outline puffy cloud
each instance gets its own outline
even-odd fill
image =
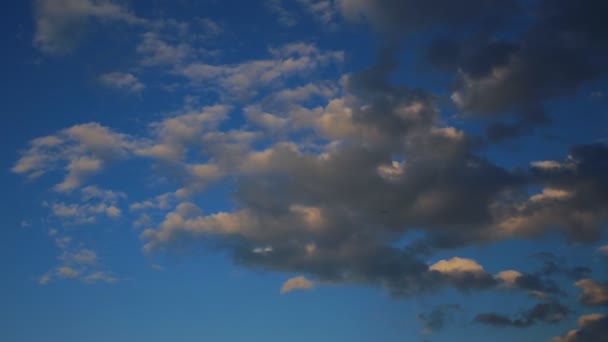
[[[440,273],[444,278],[445,276],[447,282],[459,288],[464,289],[481,288],[495,286],[495,279],[483,269],[483,267],[474,260],[463,258],[455,257],[447,260],[441,260],[429,266],[429,270]]]
[[[66,266],[62,266],[64,267],[59,267],[57,270],[57,274],[59,277],[66,278],[77,278],[80,274],[80,272],[73,269],[73,268]]]
[[[503,284],[508,287],[515,287],[517,284],[517,280],[523,276],[521,272],[513,270],[507,270],[505,271],[500,272],[495,276],[497,280],[498,280]]]
[[[267,103],[298,102],[298,109],[277,117],[287,120],[284,130],[275,137],[248,128],[256,120],[255,115],[245,115],[246,129],[224,130],[222,124],[234,110],[231,106],[219,105],[187,110],[151,124],[148,137],[138,138],[122,135],[95,124],[78,126],[32,141],[12,171],[36,177],[61,163],[69,164],[84,157],[98,161],[100,170],[117,156],[150,158],[159,165],[158,171],[179,187],[167,195],[131,204],[132,211],[160,209],[165,215],[161,222],[142,221],[146,228],[141,234],[147,252],[171,251],[210,241],[229,251],[236,262],[244,266],[305,275],[323,283],[354,283],[384,288],[394,295],[403,296],[431,291],[447,285],[463,290],[495,288],[500,283],[542,295],[559,293],[559,288],[541,275],[506,273],[493,277],[474,260],[455,258],[429,265],[425,262],[436,248],[449,249],[505,239],[537,236],[559,228],[580,239],[593,238],[600,224],[606,220],[605,147],[598,145],[574,147],[566,160],[533,165],[527,170],[508,170],[479,155],[475,139],[459,129],[446,125],[440,114],[437,99],[425,91],[389,82],[397,66],[392,51],[381,51],[377,64],[361,72],[344,76],[336,89],[315,85],[278,92],[247,108],[266,114]],[[272,59],[245,62],[241,64],[207,66],[200,78],[220,84],[231,77],[259,80],[261,86],[279,84],[282,76],[312,70],[324,63],[340,59],[339,54],[322,52],[314,45],[298,43],[271,50]],[[195,196],[211,183],[228,179],[233,187],[234,209],[217,212],[205,212],[195,204]],[[90,174],[68,171],[69,188],[81,187]],[[422,239],[398,248],[394,242],[422,230]],[[58,212],[68,218],[82,208],[65,204]],[[530,185],[545,189],[544,193],[525,196]],[[313,96],[324,101],[321,105],[305,102]],[[111,208],[106,213],[111,216],[119,213]]]
[[[485,272],[482,266],[478,264],[475,260],[463,258],[455,257],[448,260],[441,260],[430,266],[429,269],[435,271],[445,274],[451,275],[455,275],[465,273],[473,273],[480,274]]]
[[[608,334],[608,316],[603,314],[589,314],[580,317],[577,323],[580,327],[579,329],[571,330],[567,333],[565,335],[556,337],[551,340],[553,342],[598,342],[605,341]]]
[[[591,279],[583,279],[576,282],[575,285],[580,288],[582,292],[579,298],[580,304],[591,306],[603,306],[608,305],[608,285],[599,283]]]
[[[313,282],[304,277],[300,276],[298,277],[290,278],[285,282],[281,288],[280,293],[283,294],[298,290],[304,290],[311,289],[315,286]]]
[[[118,89],[126,90],[134,93],[138,93],[144,89],[145,85],[134,75],[129,73],[115,72],[111,72],[101,75],[99,78],[101,83],[107,86]]]
[[[120,22],[130,24],[142,24],[146,21],[137,17],[118,4],[110,0],[36,0],[34,4],[36,29],[34,40],[34,45],[46,53],[57,54],[64,54],[70,52],[76,45],[80,39],[83,31],[81,27],[93,20],[104,22]]]

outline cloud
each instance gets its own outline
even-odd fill
[[[298,277],[290,278],[285,282],[281,288],[280,293],[283,294],[298,290],[304,290],[311,289],[315,286],[314,283],[304,277],[300,276]]]
[[[77,278],[80,274],[81,273],[77,271],[72,268],[67,266],[62,266],[64,267],[59,267],[57,270],[57,274],[59,277],[66,278]]]
[[[474,320],[475,322],[499,327],[505,327],[526,328],[538,323],[545,323],[554,324],[562,321],[567,318],[570,313],[570,309],[557,302],[551,302],[547,303],[541,303],[536,305],[532,308],[523,312],[516,318],[511,318],[502,314],[492,313],[483,313],[476,316]]]
[[[249,98],[255,96],[259,87],[266,87],[272,84],[274,85],[287,78],[310,73],[322,67],[343,61],[344,55],[342,51],[322,51],[312,44],[299,42],[288,44],[282,47],[270,49],[273,58],[248,61],[237,64],[212,64],[196,62],[178,67],[175,72],[196,84],[200,84],[204,82],[211,82],[227,93],[238,98]]]
[[[581,327],[576,330],[571,330],[563,336],[555,337],[550,341],[555,342],[596,342],[605,341],[608,334],[608,316],[601,314],[589,314],[580,317],[577,323]]]
[[[606,9],[605,3],[594,1],[580,1],[575,3],[567,1],[543,1],[531,11],[535,11],[534,20],[527,31],[510,38],[498,39],[490,35],[476,35],[469,39],[443,39],[436,42],[430,54],[432,63],[458,70],[461,79],[459,87],[452,94],[453,101],[463,112],[475,115],[488,117],[514,112],[528,123],[544,123],[543,117],[538,115],[538,110],[545,101],[574,94],[586,83],[602,77],[606,74],[606,68],[599,62],[607,53],[606,29],[598,13]]]
[[[128,156],[129,150],[133,148],[132,143],[127,135],[116,133],[110,129],[97,123],[87,123],[89,124],[76,125],[60,131],[52,135],[31,140],[28,150],[22,151],[21,156],[11,170],[15,173],[25,175],[33,180],[44,174],[58,169],[61,165],[66,173],[64,180],[55,186],[55,190],[62,192],[67,192],[77,189],[90,177],[100,172],[106,164],[117,159]]]
[[[118,282],[119,280],[120,279],[114,277],[109,274],[104,272],[99,271],[90,274],[83,277],[82,280],[84,283],[91,284],[99,282],[104,282],[108,284],[112,284]]]
[[[441,260],[428,267],[430,271],[439,273],[445,279],[444,281],[458,288],[466,290],[477,288],[488,288],[495,285],[495,279],[482,268],[475,260],[463,258],[455,257],[448,260]]]
[[[30,142],[29,149],[23,152],[13,171],[33,178],[62,166],[67,169],[62,189],[67,192],[84,186],[90,177],[119,159],[142,158],[153,161],[157,173],[175,187],[158,196],[132,203],[132,211],[142,210],[154,222],[147,222],[141,236],[146,253],[185,251],[210,242],[219,249],[227,250],[237,265],[303,275],[321,283],[345,283],[379,287],[396,296],[410,296],[450,286],[463,291],[495,289],[501,285],[543,296],[561,293],[557,285],[543,274],[503,273],[494,278],[476,260],[457,258],[442,260],[429,266],[427,262],[438,249],[446,250],[516,238],[532,238],[554,231],[564,231],[573,239],[593,242],[606,218],[606,146],[598,144],[574,146],[564,160],[543,161],[520,169],[505,169],[480,154],[475,137],[447,124],[440,114],[438,99],[427,91],[390,82],[398,66],[392,49],[380,50],[376,64],[360,72],[348,74],[332,85],[318,84],[297,86],[297,76],[291,89],[274,88],[287,76],[304,74],[341,59],[341,53],[325,52],[312,44],[296,43],[269,50],[272,58],[235,64],[208,65],[187,77],[239,93],[262,87],[277,91],[267,96],[250,98],[242,127],[226,129],[224,124],[239,108],[222,103],[197,109],[194,105],[151,124],[142,138],[121,134],[98,124],[79,125]],[[220,181],[230,182],[233,205],[229,210],[207,212],[196,204],[196,196]],[[258,128],[266,113],[282,124],[274,136],[268,127]],[[68,167],[83,158],[95,161],[98,167],[77,171]],[[80,202],[77,208],[65,203],[57,212],[69,216],[83,208]],[[402,246],[394,244],[413,233],[422,233],[420,239]],[[529,194],[530,188],[541,188],[543,192]],[[273,249],[259,253],[266,245]]]
[[[280,24],[287,27],[291,27],[297,25],[297,20],[295,15],[296,14],[286,8],[285,7],[282,0],[265,0],[264,4],[269,11],[276,15]]]
[[[98,259],[97,255],[94,251],[87,249],[82,249],[74,253],[66,252],[58,258],[66,264],[89,265],[95,265]]]
[[[45,53],[60,55],[65,54],[73,50],[82,37],[83,27],[92,21],[105,22],[120,22],[130,24],[144,24],[146,21],[137,17],[115,2],[108,0],[35,0],[34,6],[36,30],[34,38],[34,45]]]
[[[401,34],[408,33],[418,30],[427,29],[438,26],[454,28],[469,25],[489,17],[497,21],[508,14],[514,12],[518,7],[516,1],[509,0],[491,4],[482,0],[467,0],[455,2],[447,0],[434,0],[422,2],[413,0],[337,0],[336,5],[341,14],[346,18],[353,21],[359,21],[364,20],[370,23],[375,29],[385,32]]]
[[[576,282],[575,285],[582,290],[579,300],[581,304],[589,306],[603,306],[608,305],[608,285],[599,283],[591,279],[583,279]]]
[[[100,259],[95,251],[87,248],[82,244],[73,243],[73,239],[69,236],[61,236],[57,237],[59,233],[55,229],[54,232],[50,237],[55,239],[56,245],[61,252],[57,258],[59,264],[41,276],[37,280],[39,285],[48,285],[52,280],[63,279],[72,279],[84,283],[91,284],[97,282],[116,283],[119,279],[104,271],[100,271]]]
[[[80,203],[72,203],[68,204],[59,201],[55,202],[43,201],[43,206],[48,207],[51,211],[53,215],[61,221],[63,225],[72,225],[87,224],[96,222],[98,217],[104,216],[115,219],[121,216],[122,211],[118,206],[118,202],[126,198],[125,194],[121,192],[117,192],[109,190],[103,190],[95,186],[88,186],[81,189]]]
[[[323,25],[328,28],[336,28],[336,17],[337,15],[335,7],[334,2],[330,0],[296,0],[306,11],[312,15],[314,19],[321,23]]]
[[[116,72],[111,72],[100,76],[100,81],[106,86],[118,89],[126,90],[133,93],[139,93],[146,87],[137,77],[132,74],[128,73]]]
[[[431,311],[427,313],[419,314],[418,319],[423,322],[424,327],[423,334],[431,334],[443,330],[446,325],[452,318],[452,312],[462,309],[460,305],[456,304],[449,304],[445,305],[441,305],[436,307]]]
[[[155,32],[148,32],[143,35],[141,43],[136,47],[136,51],[143,56],[142,64],[146,66],[177,65],[187,60],[195,55],[195,50],[190,44],[183,42],[178,43],[174,45],[164,40]]]

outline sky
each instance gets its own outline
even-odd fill
[[[3,226],[0,242],[0,340],[14,342],[231,341],[497,341],[608,342],[608,103],[608,26],[604,25],[607,1],[531,0],[223,0],[29,0],[3,2],[0,99],[2,104],[0,178]]]

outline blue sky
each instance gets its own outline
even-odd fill
[[[4,234],[0,248],[3,277],[0,299],[0,339],[8,341],[488,341],[606,341],[608,295],[608,134],[607,31],[601,15],[608,8],[600,1],[364,0],[166,1],[38,0],[4,2],[0,33],[6,46],[2,55],[2,171]]]

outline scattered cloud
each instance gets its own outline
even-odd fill
[[[297,21],[295,13],[285,8],[283,0],[265,0],[265,5],[269,11],[276,15],[280,24],[287,27],[291,27],[296,25]]]
[[[107,73],[100,76],[100,80],[102,84],[106,85],[106,86],[134,93],[139,93],[146,87],[137,77],[132,74],[128,73],[116,72],[110,72],[112,73]]]

